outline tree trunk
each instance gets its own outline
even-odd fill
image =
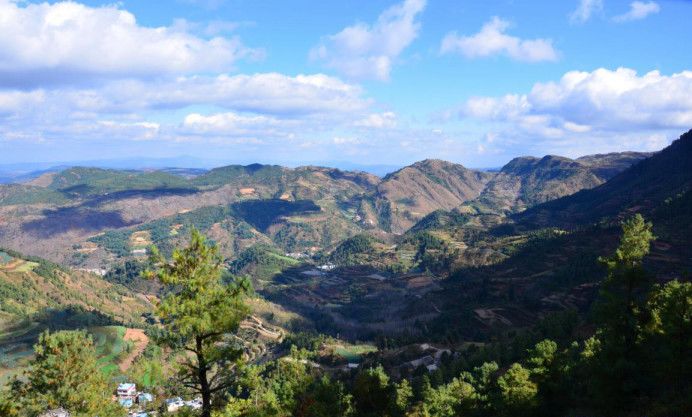
[[[198,366],[198,381],[200,385],[200,389],[202,396],[202,410],[201,417],[211,417],[211,392],[207,376],[207,366],[202,349],[203,347],[201,338],[197,337],[196,339],[196,343]]]

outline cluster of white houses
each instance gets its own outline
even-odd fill
[[[149,417],[149,414],[141,410],[147,405],[147,404],[153,402],[154,398],[152,394],[144,392],[138,392],[137,389],[136,384],[132,383],[122,383],[118,385],[116,392],[117,396],[117,400],[122,407],[129,409],[133,408],[137,404],[140,411],[133,411],[130,415],[134,417]]]
[[[154,398],[152,394],[144,392],[138,392],[135,383],[120,383],[117,388],[117,397],[119,404],[128,409],[132,408],[137,404],[140,410],[149,403],[153,402]],[[179,397],[175,397],[164,400],[164,407],[167,412],[176,412],[182,408],[199,409],[203,408],[201,399],[194,399],[186,401]],[[149,417],[149,414],[141,411],[130,413],[135,417]]]

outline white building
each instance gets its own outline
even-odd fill
[[[132,383],[122,383],[118,385],[117,390],[117,394],[119,398],[132,398],[132,399],[136,396],[137,392],[136,388],[136,384]]]
[[[166,410],[169,412],[175,412],[179,410],[180,408],[185,406],[185,402],[180,397],[176,397],[174,398],[167,399],[165,400]]]

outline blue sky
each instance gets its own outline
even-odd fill
[[[617,1],[613,0],[511,1],[424,0],[308,1],[217,0],[41,2],[0,0],[0,164],[121,158],[190,156],[231,163],[269,162],[290,165],[344,161],[366,164],[402,165],[426,158],[442,158],[474,167],[501,166],[514,156],[556,154],[574,157],[590,153],[629,150],[659,150],[692,126],[692,37],[689,30],[692,2],[679,0]]]

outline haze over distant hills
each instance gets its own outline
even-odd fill
[[[82,160],[55,162],[20,162],[14,163],[0,164],[0,184],[4,183],[25,182],[48,172],[58,172],[70,167],[81,166],[108,169],[151,170],[172,169],[183,170],[188,169],[199,173],[203,170],[207,170],[229,164],[221,160],[206,159],[184,156],[167,158],[133,158],[90,160]],[[322,162],[298,163],[290,166],[300,166],[313,165],[333,167],[339,169],[361,171],[383,176],[401,167],[393,165],[371,165],[340,161],[324,161]],[[246,163],[254,163],[254,160]]]

